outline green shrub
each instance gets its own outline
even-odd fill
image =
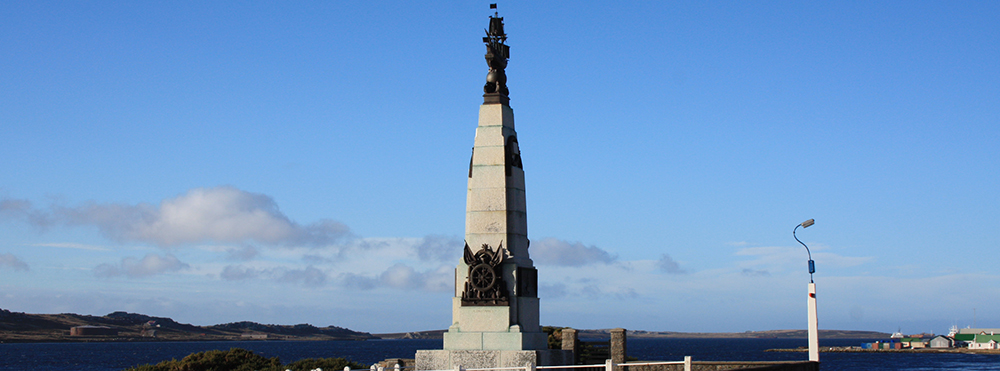
[[[547,334],[548,349],[562,349],[562,337],[561,330],[568,327],[543,326],[542,331]]]
[[[340,371],[346,366],[356,369],[366,369],[366,366],[349,361],[344,358],[326,358],[318,359],[312,358],[299,360],[283,366],[278,357],[267,358],[241,348],[233,348],[227,351],[213,350],[191,354],[179,361],[175,359],[161,362],[155,365],[141,365],[130,368],[125,371],[283,371],[287,369],[294,371],[307,371],[319,368],[330,371]]]

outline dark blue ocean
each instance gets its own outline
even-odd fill
[[[12,343],[0,344],[0,371],[12,370],[65,371],[104,371],[119,370],[136,365],[180,358],[199,351],[237,347],[250,350],[267,357],[278,356],[285,364],[303,358],[344,357],[359,363],[369,364],[389,358],[413,358],[417,349],[441,349],[441,340],[373,340],[369,341],[249,341],[227,342],[145,342],[71,343]],[[643,360],[681,361],[688,354],[693,360],[718,361],[753,361],[806,360],[806,352],[764,352],[776,348],[794,348],[807,345],[805,339],[628,339],[627,355]],[[901,353],[821,353],[821,369],[825,371],[840,370],[1000,370],[1000,355]],[[822,339],[820,346],[838,346],[857,345],[874,339],[841,340],[837,339]]]

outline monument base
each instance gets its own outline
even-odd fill
[[[444,334],[443,342],[444,346],[444,350],[543,350],[548,347],[547,340],[547,334],[542,332],[533,333],[511,332],[471,332],[449,331]]]
[[[455,370],[456,367],[473,368],[523,367],[530,363],[536,366],[567,365],[573,364],[574,360],[572,351],[564,350],[547,349],[545,350],[418,350],[416,354],[416,370]]]

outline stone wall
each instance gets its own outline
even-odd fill
[[[716,361],[692,361],[692,371],[746,370],[773,371],[819,371],[819,363],[807,361],[778,361],[772,362],[732,361],[728,362]],[[621,328],[611,329],[610,352],[610,358],[617,364],[624,363],[627,354],[627,343],[626,330]],[[574,353],[575,363],[579,365],[580,343],[577,330],[566,328],[562,330],[562,350]],[[662,365],[617,367],[616,371],[684,371],[684,364]],[[628,363],[646,363],[654,361],[640,361]],[[603,367],[592,371],[604,371]]]

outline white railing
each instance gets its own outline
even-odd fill
[[[553,370],[566,369],[595,368],[604,368],[604,371],[616,371],[617,367],[624,368],[635,366],[677,365],[683,365],[685,371],[691,371],[692,367],[692,363],[691,356],[685,356],[683,361],[670,361],[654,362],[632,363],[614,363],[609,359],[604,364],[582,365],[566,365],[544,366],[536,366],[530,363],[522,367],[471,368],[465,368],[459,365],[453,369],[441,370],[426,370],[429,371],[522,371]],[[374,364],[369,371],[385,371],[383,367],[378,367]],[[407,368],[402,368],[397,364],[393,371],[401,371]],[[344,371],[353,371],[345,367]]]

